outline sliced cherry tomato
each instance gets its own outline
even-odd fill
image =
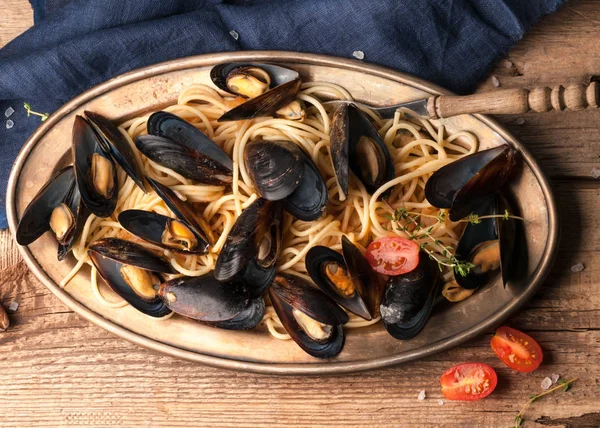
[[[487,396],[493,392],[497,384],[497,375],[493,368],[483,363],[464,363],[454,366],[443,373],[440,380],[442,388],[442,394],[447,398],[451,400],[456,400],[471,401],[478,400]]]
[[[543,359],[543,354],[541,348],[537,342],[528,335],[515,329],[504,326],[498,329],[491,340],[491,346],[496,355],[509,367],[520,372],[531,372],[538,368]]]
[[[419,246],[415,241],[400,237],[383,237],[377,239],[367,246],[366,253],[366,257],[373,270],[379,273],[390,275],[400,275],[411,271],[416,268],[419,262]]]

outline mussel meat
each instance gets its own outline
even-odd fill
[[[355,245],[346,237],[342,235],[342,254],[324,246],[315,246],[308,251],[305,260],[306,268],[311,278],[322,291],[341,306],[351,312],[367,320],[377,316],[383,291],[368,262]]]
[[[39,191],[24,211],[16,232],[16,240],[21,245],[29,245],[47,231],[52,230],[58,242],[58,253],[57,257],[59,261],[64,259],[78,236],[85,222],[85,211],[78,188],[75,181],[74,169],[69,166],[57,172],[50,179]]]
[[[105,153],[109,153],[114,161],[119,164],[129,177],[131,177],[137,186],[145,192],[146,191],[143,180],[142,168],[138,163],[133,150],[126,138],[112,121],[97,113],[89,111],[84,111],[89,122],[99,137],[98,142]]]
[[[233,164],[231,158],[215,143],[196,127],[185,120],[171,113],[164,111],[159,111],[152,114],[149,118],[147,124],[147,129],[149,134],[164,137],[178,142],[202,154],[216,162],[229,171],[233,171]]]
[[[396,338],[401,340],[413,338],[422,330],[430,316],[435,298],[439,295],[442,283],[440,271],[434,261],[432,261],[426,253],[421,252],[418,266],[412,271],[405,274],[390,277],[387,283],[380,309],[384,325],[389,334]]]
[[[512,278],[512,266],[516,264],[516,260],[510,260],[513,250],[516,237],[514,219],[493,217],[494,218],[481,218],[478,223],[468,223],[457,246],[455,255],[458,260],[466,261],[474,265],[465,276],[455,273],[455,280],[462,287],[466,289],[475,289],[489,281],[490,277],[499,269],[501,269],[502,283],[506,286],[507,281]],[[503,215],[506,209],[510,211],[508,203],[502,195],[498,194],[487,198],[475,209],[475,213],[481,217],[491,215]]]
[[[153,161],[180,174],[186,178],[206,184],[215,185],[225,185],[231,183],[233,174],[231,168],[224,165],[202,152],[198,151],[191,147],[183,143],[164,137],[156,135],[143,135],[136,138],[135,143],[140,152]]]
[[[368,117],[357,107],[353,104],[341,104],[334,112],[331,124],[330,141],[331,158],[337,182],[341,191],[340,197],[341,201],[347,197],[348,191],[349,169],[353,172],[361,181],[369,193],[373,193],[386,182],[392,180],[395,176],[394,164],[389,153],[388,149]]]
[[[244,162],[248,169],[248,174],[259,194],[264,198],[271,201],[281,200],[292,194],[300,184],[305,170],[303,152],[296,144],[288,141],[279,141],[259,140],[247,144],[244,151]]]
[[[217,259],[214,271],[215,278],[221,282],[233,282],[245,284],[253,298],[262,296],[272,281],[276,271],[276,265],[281,249],[281,226],[282,212],[279,203],[259,198],[242,212],[230,231]]]
[[[300,162],[304,163],[304,171],[300,182],[297,188],[288,196],[284,199],[282,203],[285,210],[297,218],[303,221],[313,221],[321,217],[327,208],[328,198],[328,192],[326,184],[317,167],[310,157],[301,150]]]
[[[164,278],[159,273],[174,273],[168,262],[135,243],[115,238],[109,238],[94,243],[89,247],[88,254],[92,262],[108,286],[136,309],[145,314],[154,317],[163,317],[171,312],[158,296],[158,290]]]
[[[299,276],[281,273],[275,276],[274,280],[269,290],[269,296],[275,310],[285,329],[295,342],[307,353],[318,358],[332,358],[340,352],[344,343],[344,336],[342,325],[348,322],[348,315],[327,296],[308,282]]]
[[[103,149],[103,143],[87,120],[81,116],[76,116],[73,129],[73,141],[72,148],[76,181],[84,204],[98,217],[107,217],[112,214],[116,206],[118,191],[117,171],[109,153]]]
[[[162,284],[158,293],[162,300],[176,313],[195,320],[214,323],[232,320],[245,310],[251,303],[247,289],[239,283],[222,283],[216,280],[212,272],[198,277],[185,277],[173,279]]]
[[[249,119],[264,116],[277,116],[292,120],[300,120],[304,119],[305,111],[302,102],[294,99],[300,88],[301,83],[297,71],[269,64],[237,63],[226,63],[215,66],[211,71],[211,79],[218,88],[226,92],[249,99],[249,100],[227,112],[218,119],[219,122],[235,120]]]
[[[438,208],[450,208],[449,213],[450,220],[457,221],[472,213],[485,199],[499,191],[514,171],[517,163],[518,152],[510,146],[502,145],[497,147],[472,154],[464,157],[441,168],[432,175],[427,181],[425,189],[426,199],[434,206]]]

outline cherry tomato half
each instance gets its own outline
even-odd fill
[[[411,271],[416,268],[419,262],[419,245],[413,241],[405,238],[393,236],[395,237],[386,237],[378,238],[368,245],[366,252],[366,257],[373,270],[379,273],[389,275],[400,275]]]
[[[471,401],[478,400],[487,396],[493,392],[497,384],[497,375],[493,368],[483,363],[464,363],[454,366],[443,373],[440,380],[442,388],[442,394],[447,398],[451,400],[456,400]]]
[[[491,346],[496,355],[509,367],[520,372],[531,372],[538,368],[543,359],[543,354],[541,348],[537,342],[528,335],[515,329],[504,326],[498,329],[491,340]]]

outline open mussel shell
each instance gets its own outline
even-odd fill
[[[242,212],[230,231],[217,259],[214,271],[215,278],[222,282],[239,282],[245,284],[249,291],[251,297],[259,297],[264,294],[275,276],[277,262],[281,249],[281,232],[282,210],[278,203],[259,198]]]
[[[130,265],[154,272],[173,274],[177,272],[173,269],[168,261],[150,251],[137,243],[117,238],[106,238],[99,241],[96,241],[90,245],[89,250],[93,251],[104,257],[121,263]]]
[[[210,226],[200,214],[196,215],[191,207],[184,201],[179,198],[173,190],[159,182],[148,177],[146,179],[152,188],[179,220],[185,223],[188,228],[192,230],[195,235],[203,237],[203,241],[205,241],[212,245],[214,244],[215,238]]]
[[[212,82],[220,89],[231,94],[249,98],[249,92],[256,92],[256,90],[248,91],[238,91],[232,81],[233,79],[242,78],[246,76],[250,78],[248,83],[251,85],[254,83],[267,82],[266,89],[261,90],[263,93],[270,88],[276,87],[299,78],[299,73],[294,70],[279,66],[270,64],[252,63],[225,63],[216,65],[212,68],[210,74]],[[265,72],[268,76],[262,76]]]
[[[412,271],[402,275],[393,276],[388,280],[380,308],[381,315],[385,327],[389,334],[398,339],[403,340],[413,338],[422,330],[430,316],[434,301],[440,292],[442,283],[440,271],[434,261],[432,261],[426,253],[421,252],[418,266]]]
[[[208,157],[230,171],[233,171],[233,164],[231,159],[220,147],[194,126],[183,119],[171,113],[164,111],[159,111],[152,114],[149,118],[147,124],[147,129],[149,134],[165,137],[178,142]]]
[[[222,283],[216,280],[211,272],[202,276],[196,277],[184,277],[170,280],[161,285],[158,293],[162,300],[176,313],[200,321],[213,323],[231,320],[248,308],[250,301],[247,289],[239,283]]]
[[[115,258],[102,255],[102,252],[106,253],[106,248],[102,248],[105,244],[99,243],[99,253],[91,246],[88,252],[89,257],[101,276],[109,287],[137,310],[147,315],[160,318],[170,314],[171,310],[167,307],[157,295],[157,289],[163,278],[152,269],[161,269],[163,265],[162,261],[157,261],[155,256],[145,250],[138,253],[132,248],[128,248],[126,260],[119,261]],[[132,278],[141,278],[132,286],[128,281],[126,272],[133,272],[138,274]],[[112,257],[115,252],[111,252]]]
[[[256,298],[250,301],[247,307],[232,319],[213,323],[210,324],[215,327],[230,330],[246,330],[254,328],[260,324],[264,316],[265,310],[265,303],[263,298]]]
[[[367,320],[372,320],[372,313],[363,297],[368,288],[375,286],[376,280],[367,261],[360,252],[344,235],[342,239],[343,255],[325,246],[316,246],[310,249],[306,255],[305,260],[306,268],[311,278],[322,291],[341,306],[351,312]]]
[[[73,136],[72,149],[76,181],[83,201],[90,211],[99,217],[107,217],[112,214],[116,206],[118,191],[117,171],[109,153],[102,148],[103,143],[87,120],[80,116],[76,116],[73,129]]]
[[[310,157],[301,150],[301,161],[304,165],[304,170],[301,181],[296,189],[288,196],[283,201],[283,208],[288,212],[297,218],[303,221],[313,221],[321,217],[326,210],[328,201],[328,192],[326,184],[317,167]]]
[[[52,230],[58,242],[58,261],[63,260],[83,227],[85,212],[75,180],[73,168],[69,166],[55,173],[50,179],[40,190],[26,208],[17,228],[16,239],[20,245],[29,245],[47,231]]]
[[[133,150],[126,138],[119,130],[119,129],[112,121],[97,113],[89,111],[84,111],[86,117],[100,138],[98,141],[105,152],[110,154],[113,160],[118,163],[128,176],[130,176],[137,186],[145,192],[146,191],[143,180],[142,168],[138,163]]]
[[[294,341],[307,353],[318,358],[332,358],[340,352],[344,343],[344,336],[342,325],[348,322],[348,316],[339,306],[322,292],[300,277],[288,274],[277,274],[269,291],[270,299],[277,314],[285,329]]]
[[[190,227],[184,220],[171,218],[157,213],[140,210],[127,210],[120,213],[118,218],[119,223],[129,232],[144,240],[163,248],[182,253],[202,254],[206,252],[209,244],[204,235],[197,234],[195,229]]]
[[[262,197],[271,201],[277,201],[285,198],[292,194],[298,187],[304,174],[304,157],[301,149],[294,143],[287,141],[279,141],[259,140],[246,144],[244,152],[244,161],[253,185]]]
[[[499,191],[513,172],[516,165],[518,152],[510,146],[502,145],[494,148],[478,152],[462,158],[443,167],[434,173],[427,181],[425,190],[426,199],[434,206],[440,208],[450,208],[449,215],[450,220],[457,221],[472,213],[482,200]]]
[[[475,289],[487,283],[496,272],[500,269],[502,273],[502,279],[504,286],[511,279],[514,267],[519,261],[512,258],[515,240],[515,220],[511,218],[505,219],[497,218],[481,218],[478,223],[468,223],[458,243],[455,256],[458,260],[467,261],[475,265],[466,276],[455,273],[455,280],[462,287],[466,289]],[[503,215],[506,210],[512,212],[505,198],[498,194],[485,199],[476,209],[475,214],[480,216],[495,215]]]
[[[225,185],[231,183],[233,179],[231,169],[216,161],[207,155],[177,141],[164,137],[156,135],[143,135],[136,138],[136,147],[147,157],[153,161],[178,173],[186,178],[206,184],[215,185]]]
[[[348,193],[349,168],[359,178],[369,193],[373,193],[386,182],[392,180],[395,176],[394,165],[388,149],[368,117],[357,107],[353,104],[341,104],[334,113],[331,125],[330,139],[331,143],[330,147],[332,162],[335,171],[336,179],[343,193],[340,198],[345,199]]]
[[[244,103],[228,111],[218,118],[218,122],[252,119],[257,117],[274,116],[278,110],[292,102],[300,90],[301,83],[300,79],[296,79],[280,85],[254,98],[250,99]]]

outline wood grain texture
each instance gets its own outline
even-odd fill
[[[501,364],[488,348],[491,333],[458,348],[395,368],[336,377],[278,377],[223,371],[155,354],[117,338],[68,311],[25,267],[6,231],[0,237],[0,301],[6,306],[17,296],[21,305],[16,313],[9,313],[13,327],[0,335],[0,427],[50,426],[139,427],[337,426],[360,427],[393,426],[508,427],[530,394],[540,391],[540,381],[553,373],[581,378],[568,393],[558,393],[536,402],[526,414],[527,426],[600,426],[600,215],[600,182],[591,178],[592,167],[600,167],[600,111],[586,110],[579,112],[552,112],[545,114],[526,114],[499,119],[528,146],[553,178],[563,221],[561,249],[552,273],[536,297],[508,323],[533,334],[545,350],[545,361],[538,371],[529,375],[512,372]],[[490,76],[497,76],[503,89],[589,82],[591,74],[600,74],[600,9],[596,0],[574,1],[533,29],[494,69],[478,91],[494,91]],[[441,397],[437,378],[450,365],[475,359],[496,367],[501,381],[495,394],[478,403],[438,402]],[[0,44],[5,43],[31,24],[28,0],[0,0],[10,10],[8,22],[3,16],[0,26]],[[587,267],[580,273],[571,272],[570,267],[580,261]],[[428,399],[419,402],[416,395],[424,388]]]

